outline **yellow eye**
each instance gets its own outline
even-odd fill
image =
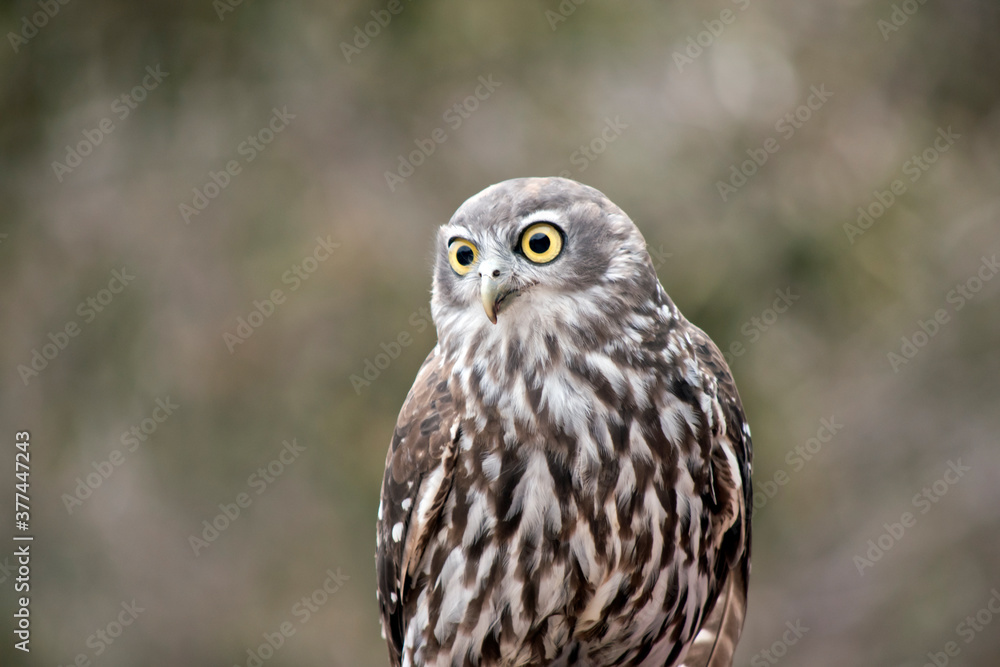
[[[550,262],[560,254],[562,247],[562,237],[558,229],[549,223],[542,222],[534,224],[527,228],[522,235],[521,244],[522,250],[526,257],[536,263],[542,264]]]
[[[451,266],[456,273],[460,275],[465,275],[471,271],[472,267],[476,262],[478,258],[478,252],[474,244],[464,239],[457,238],[450,242],[449,249],[449,259]]]

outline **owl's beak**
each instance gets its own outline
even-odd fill
[[[498,282],[490,276],[483,276],[481,279],[481,300],[487,317],[493,324],[497,324],[496,310],[500,288]]]
[[[510,292],[506,285],[507,281],[502,274],[500,264],[492,260],[485,260],[480,264],[479,271],[481,286],[481,300],[485,313],[491,323],[496,324],[498,307],[500,303]]]

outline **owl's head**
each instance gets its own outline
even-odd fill
[[[594,317],[612,318],[650,301],[659,285],[642,236],[630,218],[599,191],[567,178],[516,178],[489,187],[466,201],[438,232],[432,308],[440,337],[472,334],[493,326],[511,332],[547,329],[552,325],[577,326]]]

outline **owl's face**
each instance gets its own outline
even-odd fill
[[[485,327],[543,326],[554,321],[573,323],[589,310],[605,312],[624,301],[649,297],[657,282],[642,237],[632,221],[600,192],[571,180],[559,178],[530,178],[505,181],[490,187],[466,201],[438,232],[432,306],[440,336],[449,333],[470,334]]]

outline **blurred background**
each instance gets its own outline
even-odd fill
[[[427,313],[433,233],[465,199],[488,185],[511,177],[562,174],[601,189],[631,216],[645,235],[662,282],[682,310],[727,352],[754,432],[756,503],[750,607],[737,665],[990,665],[1000,656],[1000,390],[1000,105],[1000,6],[988,0],[944,2],[641,2],[626,10],[610,3],[317,2],[34,0],[2,4],[0,55],[0,511],[6,543],[0,554],[3,665],[385,665],[374,591],[374,525],[384,458],[398,409],[436,334]],[[14,650],[14,440],[18,430],[30,431],[31,653]]]

